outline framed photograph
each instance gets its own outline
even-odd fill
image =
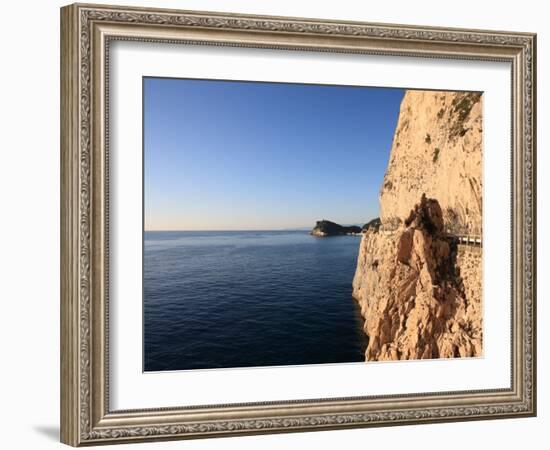
[[[529,416],[536,415],[535,282],[536,277],[535,144],[536,35],[529,33],[458,29],[76,4],[61,8],[61,441],[74,446],[129,442]]]

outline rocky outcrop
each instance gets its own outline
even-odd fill
[[[482,213],[482,114],[480,93],[407,91],[402,102],[387,169],[380,192],[380,226],[368,228],[362,237],[353,285],[353,295],[360,305],[365,321],[364,329],[369,339],[365,360],[412,359],[478,356],[482,354],[481,247],[459,245],[455,235],[470,234],[481,235]]]
[[[472,283],[464,283],[458,262],[459,247],[456,241],[444,233],[443,213],[437,200],[423,197],[399,228],[389,236],[374,229],[368,230],[361,243],[356,274],[353,285],[354,296],[358,299],[365,321],[365,331],[369,338],[366,354],[366,360],[387,360],[461,357],[481,355],[482,347],[482,332],[480,284],[476,290]],[[475,272],[468,275],[475,277]]]
[[[317,221],[315,226],[310,233],[311,235],[319,237],[325,237],[343,235],[353,235],[361,233],[361,227],[357,226],[343,226],[333,222],[326,220],[320,220],[322,221]]]

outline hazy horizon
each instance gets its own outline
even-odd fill
[[[233,231],[237,232],[242,231],[298,231],[309,230],[314,227],[315,223],[305,226],[288,227],[278,228],[239,228],[223,229],[219,228],[197,229],[150,229],[144,228],[144,232],[196,232],[209,231],[226,232]],[[369,221],[365,221],[367,222],[340,223],[340,225],[347,226],[362,226]]]
[[[274,231],[312,228],[318,220],[326,219],[344,225],[361,225],[378,216],[378,193],[385,172],[403,93],[402,89],[274,83],[176,79],[145,77],[143,81],[144,109],[144,231]]]

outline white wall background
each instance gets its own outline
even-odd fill
[[[1,361],[0,382],[1,447],[8,449],[39,449],[58,448],[59,380],[59,8],[63,1],[32,1],[3,4],[1,34],[2,67],[0,71],[0,196],[2,208],[0,223],[0,340]],[[547,30],[548,13],[544,3],[533,0],[488,2],[465,0],[458,2],[392,0],[384,2],[356,2],[349,0],[319,2],[276,0],[180,0],[146,1],[132,0],[132,5],[383,22],[538,32],[538,118],[539,128],[538,147],[539,209],[538,213],[539,381],[539,414],[538,418],[307,433],[150,444],[141,444],[139,448],[235,449],[278,448],[379,448],[444,448],[448,449],[481,448],[542,448],[550,426],[548,381],[544,380],[548,366],[546,344],[550,336],[544,322],[550,311],[546,300],[549,288],[543,284],[549,267],[544,255],[548,247],[548,237],[541,232],[549,227],[548,207],[543,204],[544,192],[550,192],[549,177],[544,176],[549,165],[548,140],[545,125],[550,119],[550,98],[548,94],[550,34]]]

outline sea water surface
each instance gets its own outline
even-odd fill
[[[353,362],[364,361],[364,353],[367,343],[362,327],[363,323],[358,307],[351,294],[360,237],[350,236],[319,238],[310,236],[307,231],[162,232],[144,232],[144,371],[152,371]]]

